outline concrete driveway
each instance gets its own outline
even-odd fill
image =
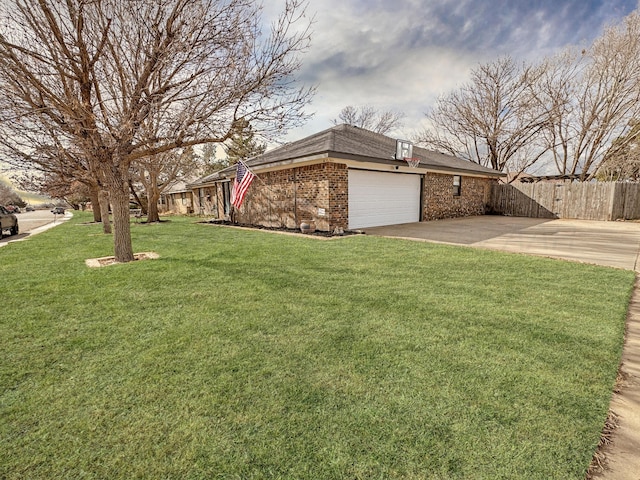
[[[640,252],[640,222],[609,222],[574,220],[557,220],[494,216],[472,217],[368,228],[363,229],[366,234],[410,239],[499,250],[503,251],[544,256],[639,271],[638,256]]]

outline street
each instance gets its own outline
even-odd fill
[[[0,240],[0,245],[6,244],[8,242],[27,237],[32,232],[36,229],[45,225],[55,223],[59,223],[63,221],[64,215],[54,215],[48,208],[43,210],[38,210],[16,214],[19,224],[19,235],[5,237]]]

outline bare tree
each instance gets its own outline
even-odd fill
[[[132,167],[132,182],[142,184],[144,191],[144,201],[141,205],[149,223],[160,221],[158,207],[158,201],[163,191],[179,178],[189,175],[193,175],[202,170],[203,164],[202,159],[194,154],[192,147],[177,149],[148,156],[137,160]]]
[[[89,189],[87,185],[79,181],[66,179],[55,175],[47,175],[43,180],[41,187],[41,192],[46,194],[50,197],[64,200],[75,209],[84,208],[87,203],[91,201]],[[96,209],[98,204],[92,206]]]
[[[625,180],[636,181],[640,181],[640,121],[633,121],[631,130],[624,136],[615,140],[607,152],[596,173],[596,177],[600,180],[607,181],[621,181]]]
[[[417,139],[423,144],[505,172],[521,172],[540,162],[552,163],[560,174],[588,180],[594,176],[615,139],[630,141],[634,137],[625,135],[630,130],[633,119],[640,118],[640,14],[632,13],[619,25],[610,26],[588,49],[580,51],[570,48],[535,65],[518,68],[508,57],[480,67],[472,72],[471,81],[458,90],[439,98],[435,106],[427,116],[432,126]]]
[[[537,137],[548,122],[548,113],[540,108],[534,94],[541,72],[537,69],[525,66],[520,67],[508,56],[494,62],[480,66],[472,72],[470,82],[455,91],[440,97],[427,116],[431,127],[418,136],[417,141],[427,146],[500,171],[519,173],[537,162],[545,152],[545,148],[537,141]]]
[[[12,15],[0,27],[0,121],[3,131],[0,141],[4,151],[17,162],[24,161],[24,153],[55,143],[79,149],[108,190],[113,212],[115,259],[120,262],[133,261],[129,215],[129,190],[130,168],[137,160],[182,148],[210,142],[224,142],[232,133],[234,124],[240,117],[250,121],[261,134],[275,136],[306,119],[303,110],[314,91],[294,86],[294,75],[300,66],[299,54],[309,46],[309,20],[305,18],[305,4],[298,0],[288,0],[282,13],[268,33],[261,32],[260,7],[250,0],[153,0],[142,2],[119,0],[41,0],[36,3],[29,0],[6,0],[4,5]],[[152,138],[141,128],[150,117],[162,128]]]
[[[540,96],[548,111],[553,112],[552,121],[545,133],[546,144],[552,154],[559,173],[578,177],[582,180],[588,180],[594,176],[615,139],[619,139],[618,149],[624,146],[623,138],[630,142],[634,136],[624,136],[640,113],[640,14],[632,13],[619,25],[611,26],[595,41],[591,47],[580,52],[568,50],[557,57],[548,61]]]
[[[24,203],[19,195],[15,191],[11,186],[4,184],[0,179],[0,205],[14,205],[23,206]]]
[[[381,111],[371,106],[366,106],[356,107],[349,105],[342,109],[337,119],[332,120],[333,125],[343,124],[343,123],[369,130],[382,134],[386,134],[393,130],[401,127],[405,114],[391,111]]]
[[[80,149],[74,147],[68,142],[60,141],[58,134],[51,129],[47,130],[31,127],[22,129],[20,136],[16,135],[8,141],[0,139],[0,145],[11,142],[12,164],[16,167],[13,173],[21,173],[20,182],[25,189],[39,191],[46,194],[50,194],[49,190],[61,191],[62,184],[70,185],[76,181],[81,183],[87,187],[93,207],[94,222],[103,222],[103,231],[107,234],[111,233],[108,197],[104,183],[98,172]]]

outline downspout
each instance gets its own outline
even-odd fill
[[[295,167],[293,170],[294,182],[293,181],[294,187],[294,221],[296,226],[298,226],[299,225],[297,213],[297,175]]]

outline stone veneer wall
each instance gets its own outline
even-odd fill
[[[262,173],[253,182],[237,215],[237,221],[241,223],[274,227],[298,228],[302,221],[314,221],[317,229],[323,231],[331,231],[337,227],[346,229],[348,224],[348,180],[346,165],[331,163],[323,163],[284,170]],[[320,213],[324,208],[324,216]]]
[[[453,196],[453,175],[445,174],[427,173],[424,180],[423,201],[423,220],[432,220],[480,215],[484,214],[490,198],[492,184],[498,181],[494,179],[462,176],[460,196]]]

